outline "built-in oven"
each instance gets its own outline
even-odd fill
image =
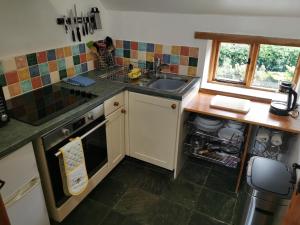
[[[80,137],[82,141],[86,167],[89,179],[92,179],[95,174],[105,165],[107,165],[108,158],[107,157],[106,128],[106,121],[104,116],[103,105],[100,105],[87,113],[69,122],[58,127],[44,135],[40,139],[36,141],[35,146],[37,154],[37,159],[41,173],[41,178],[44,184],[43,187],[47,198],[48,210],[50,206],[52,211],[61,208],[72,198],[79,198],[76,196],[67,196],[64,192],[62,179],[59,162],[60,153],[59,149],[69,142],[73,138]],[[70,212],[69,208],[66,212]]]

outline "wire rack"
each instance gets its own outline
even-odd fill
[[[185,149],[185,154],[197,158],[212,162],[221,165],[232,168],[237,168],[239,164],[240,160],[241,150],[243,146],[244,142],[244,134],[245,126],[241,127],[242,135],[234,134],[229,138],[222,138],[218,136],[219,130],[227,126],[225,120],[220,128],[214,131],[210,132],[204,131],[200,129],[196,126],[192,120],[186,121],[186,126],[188,130],[188,135],[185,141],[184,147]]]

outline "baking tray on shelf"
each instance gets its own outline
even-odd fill
[[[226,167],[233,168],[238,168],[240,162],[240,158],[238,156],[230,154],[207,150],[202,150],[195,152],[191,144],[185,143],[184,146],[184,151],[186,155],[200,159],[204,160],[221,165]]]

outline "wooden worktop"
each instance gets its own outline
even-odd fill
[[[221,118],[234,120],[250,124],[263,126],[289,132],[296,133],[300,133],[300,118],[296,119],[289,116],[277,116],[269,113],[269,109],[270,105],[266,103],[251,101],[251,106],[250,110],[247,114],[243,114],[234,112],[227,111],[210,107],[210,101],[214,95],[199,92],[194,98],[185,108],[186,111],[209,115]]]

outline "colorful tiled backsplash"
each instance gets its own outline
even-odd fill
[[[180,46],[174,46],[141,42],[121,40],[116,40],[115,42],[116,50],[115,54],[116,58],[116,63],[119,65],[125,65],[132,64],[142,68],[153,69],[153,63],[155,58],[160,58],[162,62],[169,65],[169,69],[163,71],[177,74],[186,75],[190,75],[195,76],[197,73],[198,57],[199,49],[194,47]]]
[[[58,82],[65,77],[71,77],[78,74],[89,71],[94,69],[94,64],[92,56],[84,43],[81,44],[54,49],[8,58],[0,60],[0,88],[2,85],[6,99],[22,94],[47,85]]]

